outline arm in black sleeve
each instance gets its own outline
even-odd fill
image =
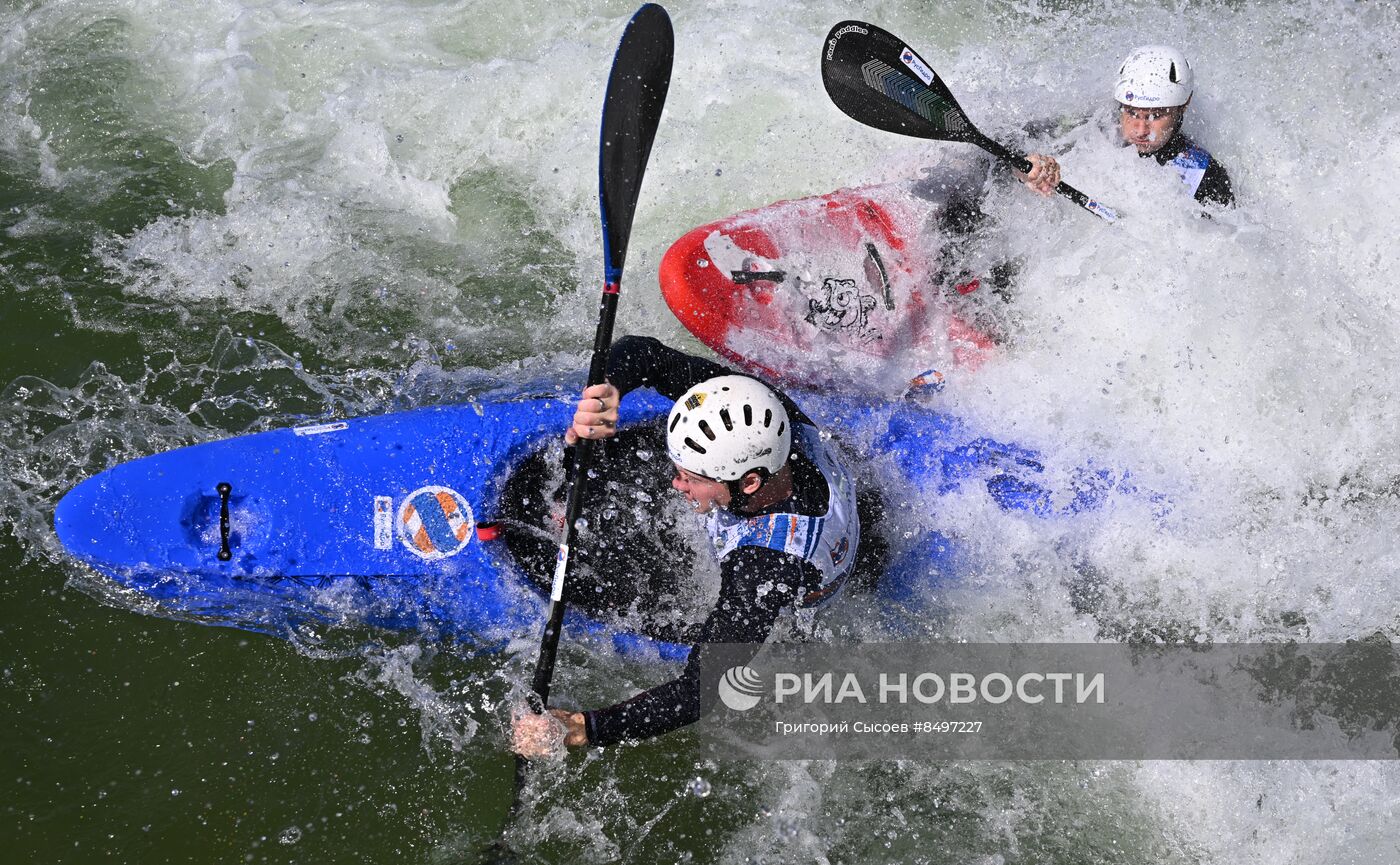
[[[684,353],[666,346],[654,337],[625,336],[615,342],[610,349],[607,367],[607,378],[623,395],[639,387],[648,387],[673,400],[678,398],[694,385],[713,377],[734,374],[734,370],[712,361]]]
[[[721,593],[701,632],[701,641],[692,650],[681,676],[613,706],[584,713],[589,744],[608,745],[623,741],[649,738],[695,722],[712,707],[717,695],[717,677],[702,678],[702,673],[723,673],[705,662],[712,643],[751,644],[753,651],[746,654],[725,653],[726,663],[744,663],[755,655],[770,633],[781,609],[795,604],[797,598],[816,587],[820,578],[812,564],[782,551],[756,547],[741,547],[721,561]]]
[[[1226,170],[1219,161],[1212,158],[1195,193],[1195,200],[1201,203],[1210,203],[1225,207],[1232,207],[1235,201],[1231,180]]]
[[[610,349],[606,374],[608,380],[624,395],[639,387],[648,387],[674,401],[696,384],[717,376],[743,374],[716,362],[679,351],[665,345],[655,338],[630,335],[618,339]],[[794,422],[811,424],[810,420],[791,399],[780,391],[774,390]]]

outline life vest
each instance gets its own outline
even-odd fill
[[[743,545],[781,550],[810,562],[821,574],[821,585],[801,600],[800,606],[817,606],[835,596],[852,570],[860,537],[860,529],[856,506],[856,488],[849,472],[821,439],[816,428],[806,424],[794,424],[794,444],[820,471],[828,486],[828,509],[822,517],[791,513],[776,513],[747,517],[719,508],[711,513],[707,527],[719,560]]]

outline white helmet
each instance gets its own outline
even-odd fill
[[[1193,73],[1184,55],[1176,49],[1168,46],[1143,46],[1132,51],[1121,65],[1113,97],[1121,104],[1137,107],[1172,107],[1185,105],[1193,93]]]
[[[676,401],[667,420],[667,445],[670,458],[683,469],[717,481],[735,481],[749,471],[760,468],[774,474],[785,465],[791,446],[790,420],[784,407],[772,390],[752,378],[738,375],[726,375],[709,379],[693,387]]]

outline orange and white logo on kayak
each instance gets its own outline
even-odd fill
[[[470,506],[463,496],[452,489],[440,486],[428,486],[412,492],[399,508],[397,524],[400,540],[409,551],[424,559],[439,559],[457,554],[470,542],[475,524]]]

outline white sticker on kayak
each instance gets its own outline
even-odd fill
[[[388,550],[392,548],[394,511],[392,498],[388,496],[375,496],[374,501],[374,548],[378,550]]]
[[[348,429],[348,423],[343,421],[297,427],[293,428],[294,433],[299,436],[305,436],[316,435],[340,431]]]
[[[405,547],[421,558],[432,560],[455,555],[467,546],[473,536],[475,524],[471,509],[465,498],[455,491],[442,486],[428,486],[412,492],[399,508],[397,521],[399,536]]]
[[[907,46],[901,51],[900,58],[902,63],[916,74],[925,85],[932,85],[935,76],[932,70]]]
[[[551,594],[551,600],[557,602],[562,601],[566,573],[568,568],[570,549],[567,544],[561,544],[558,550],[556,558],[556,566],[553,578]]]

